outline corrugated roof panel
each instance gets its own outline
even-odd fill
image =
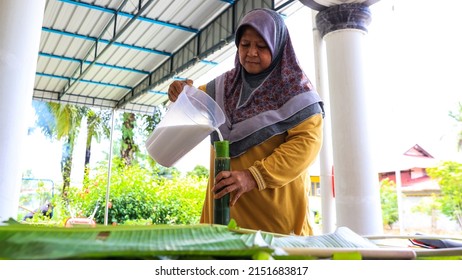
[[[126,5],[123,7],[122,11],[127,13],[134,14],[138,11],[139,7],[140,1],[127,1]],[[167,5],[169,1],[154,1],[151,5],[151,6],[154,5],[159,2],[167,2]],[[143,4],[147,1],[145,0],[146,1],[142,1],[142,5]],[[111,0],[107,0],[108,2]],[[123,2],[122,0],[121,2]]]
[[[53,15],[56,14],[56,11],[59,10],[59,6],[63,3],[59,3],[56,1],[46,1],[45,6],[44,14],[42,24],[42,26],[48,26],[52,25]]]
[[[133,83],[127,82],[122,82],[122,79],[127,76],[131,76],[131,74],[125,74],[127,73],[122,74],[122,70],[112,69],[111,69],[104,67],[95,66],[91,68],[90,68],[85,77],[85,79],[88,79],[92,81],[104,83],[124,86],[131,87],[134,82]]]
[[[182,73],[182,77],[190,79],[194,81],[202,77],[207,76],[207,73],[213,69],[213,66],[209,64],[199,63],[194,67],[187,70]],[[215,77],[211,77],[207,80],[211,80]],[[194,84],[195,86],[199,86],[200,85]]]
[[[237,51],[236,47],[233,42],[212,53],[210,53],[206,59],[208,61],[218,64],[225,60],[229,58],[230,56],[235,57],[236,51]]]
[[[90,1],[86,0],[88,1],[81,1],[83,2],[92,3],[97,6],[100,6],[108,8],[108,9],[117,10],[124,1],[125,0],[96,0]],[[134,6],[137,1],[126,1],[125,7],[130,6]],[[138,5],[137,3],[136,6]]]
[[[152,105],[156,106],[165,102],[168,100],[168,96],[165,94],[157,93],[153,92],[149,92],[139,97],[135,102],[145,104]]]
[[[38,73],[44,73],[46,69],[52,60],[51,58],[42,56],[39,55],[37,64],[36,71]]]
[[[108,51],[102,54],[98,60],[104,63],[109,63],[114,64],[125,67],[148,71],[160,65],[169,56],[160,55],[146,51],[140,51],[136,49],[128,48],[113,45],[109,47]]]
[[[164,27],[157,25],[151,23],[138,20],[135,20],[122,31],[118,37],[117,41],[125,44],[130,45],[141,47],[148,47],[142,41],[140,44],[140,38],[152,33],[154,34],[158,32]],[[152,46],[149,48],[153,48]]]
[[[40,100],[67,102],[84,105],[115,108],[133,111],[152,111],[151,107],[165,102],[168,98],[165,94],[149,93],[154,92],[166,93],[173,78],[191,78],[195,80],[202,80],[209,75],[212,80],[217,72],[215,65],[234,55],[235,51],[232,41],[227,47],[219,47],[232,29],[233,14],[229,13],[206,34],[215,34],[197,43],[197,39],[185,46],[199,32],[232,5],[222,0],[174,0],[170,1],[96,0],[48,0],[45,10],[34,91],[34,98]],[[269,6],[272,0],[236,0],[236,12],[240,13],[242,9],[262,5]],[[283,11],[288,9],[299,1],[277,0],[275,6],[284,5]],[[133,18],[146,3],[150,3],[137,19]],[[111,40],[115,40],[114,44],[107,46]],[[207,51],[207,57],[200,51]],[[102,40],[95,45],[101,35]],[[121,13],[115,13],[121,7]],[[201,61],[196,64],[199,56]],[[196,46],[202,46],[199,51]],[[172,71],[182,71],[177,74]]]
[[[54,78],[50,76],[37,75],[35,81],[35,89],[37,89],[47,91],[54,91],[58,92],[67,82],[67,80],[58,78]]]
[[[180,1],[173,1],[172,5],[163,13],[159,16],[159,20],[168,21],[179,24],[183,26],[188,26],[197,29],[203,28],[207,24],[216,16],[224,10],[229,4],[222,1],[214,0],[207,0],[203,1],[195,0],[191,1],[184,0]]]
[[[42,58],[38,61],[45,66],[44,69],[37,69],[37,74],[55,76],[65,78],[69,78],[70,74],[66,73],[71,68],[73,68],[72,64],[74,64],[70,61],[64,61],[56,59],[50,58]],[[48,60],[46,62],[42,61],[44,60]]]
[[[182,19],[177,16],[182,10],[193,11],[195,7],[199,1],[195,0],[190,1],[180,0],[176,0],[172,1],[156,1],[146,12],[146,17],[150,18],[154,18],[164,22],[175,24],[181,24]]]
[[[108,98],[109,94],[108,90],[105,95],[101,95],[102,91],[107,87],[102,86],[96,87],[98,86],[90,82],[83,81],[78,83],[73,84],[72,89],[72,94],[80,96],[87,96],[104,98]]]
[[[36,101],[37,100],[48,102],[56,102],[54,101],[58,99],[58,93],[56,92],[51,92],[43,91],[39,89],[34,89],[33,97]]]
[[[54,48],[44,48],[39,51],[49,54],[55,55],[59,57],[74,58],[80,59],[84,57],[78,53],[84,47],[87,42],[83,40],[78,39],[70,37],[63,36],[55,34],[50,34],[48,37],[48,42],[47,42],[49,46],[54,45]]]
[[[103,29],[106,24],[110,19],[110,16],[106,15],[94,10],[86,9],[88,8],[73,5],[65,4],[64,7],[69,6],[69,9],[74,9],[74,12],[69,16],[68,23],[63,29],[68,32],[79,34],[96,38],[100,35],[100,30]]]
[[[169,85],[175,80],[173,79],[168,79],[166,82],[162,83],[154,88],[153,90],[152,88],[152,91],[157,92],[167,93],[168,91]]]
[[[42,32],[42,39],[44,43],[40,48],[40,52],[46,55],[55,56],[56,59],[60,59],[65,60],[73,59],[82,60],[84,57],[84,51],[90,48],[92,43],[76,38],[68,37],[50,33],[48,32]]]
[[[110,90],[121,89],[126,92],[130,91],[133,85],[138,83],[143,77],[139,75],[128,75],[124,74],[114,75],[113,71],[114,72],[119,70],[112,70],[113,72],[103,70],[98,72],[96,76],[90,78],[92,82],[104,85]],[[121,98],[122,96],[118,97]]]
[[[98,85],[98,90],[100,91],[95,91],[91,93],[91,96],[93,96],[101,98],[105,98],[115,100],[117,101],[121,99],[130,89],[126,88],[124,85],[120,84],[120,86],[104,86]],[[112,83],[110,84],[114,84],[116,83]]]
[[[140,55],[143,59],[154,58],[151,54],[144,52],[140,52],[133,49],[116,46],[113,45],[109,47],[107,51],[99,56],[97,62],[104,64],[110,65],[114,65],[120,67],[131,68],[133,69],[144,70],[134,65],[138,63],[131,61],[136,60]]]
[[[74,5],[69,5],[62,2],[58,11],[52,16],[53,18],[51,25],[43,25],[46,27],[52,27],[55,29],[64,31],[65,30],[71,32],[75,32],[80,25],[81,24],[75,25],[74,22],[76,20],[81,23],[80,17],[86,16],[83,14],[84,10],[80,9]],[[68,25],[72,25],[75,29],[70,29]],[[77,11],[77,16],[76,14]]]
[[[140,38],[139,42],[144,45],[148,48],[152,48],[157,50],[166,52],[171,54],[177,51],[183,44],[191,39],[195,34],[193,33],[181,30],[164,27],[157,32],[148,32],[144,34]],[[160,41],[159,38],[164,38]]]
[[[96,98],[112,100],[116,101],[127,92],[127,89],[120,88],[89,82],[83,82],[77,84],[72,92],[73,94],[81,96],[87,96]]]
[[[50,64],[45,71],[47,73],[51,73],[57,75],[59,75],[65,78],[76,78],[72,76],[74,73],[76,69],[80,69],[80,65],[82,65],[82,67],[88,67],[88,65],[82,64],[75,62],[70,62],[66,60],[54,59],[53,59],[49,61],[57,62],[56,63],[57,67],[55,71],[52,69]]]
[[[61,7],[63,6],[63,2],[58,1],[54,0],[56,1],[47,1],[44,13],[43,23],[42,26],[47,27],[53,26],[54,25],[58,26],[59,24],[63,26],[67,23],[58,23],[57,20],[57,15],[58,15],[62,12]]]

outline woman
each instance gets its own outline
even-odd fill
[[[308,167],[315,161],[322,143],[322,129],[323,113],[322,102],[299,65],[284,20],[275,12],[268,9],[256,9],[244,16],[237,28],[235,39],[237,50],[235,62],[235,68],[221,75],[200,88],[217,101],[226,116],[226,122],[219,128],[224,139],[230,141],[231,171],[220,172],[214,179],[213,160],[213,149],[211,156],[211,174],[201,217],[201,223],[213,223],[213,200],[230,192],[231,216],[239,227],[285,234],[313,235],[308,219],[308,208],[307,185],[309,185]],[[170,85],[168,94],[171,101],[175,101],[185,84],[177,81]],[[219,140],[215,133],[211,137],[212,142]],[[193,84],[189,79],[186,83]]]

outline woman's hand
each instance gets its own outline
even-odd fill
[[[218,173],[215,179],[215,185],[212,189],[212,192],[215,193],[214,198],[216,199],[220,198],[226,194],[230,193],[230,206],[234,206],[234,205],[240,197],[242,195],[247,192],[251,191],[252,189],[257,188],[257,184],[254,178],[249,170],[244,170],[242,171],[222,171]]]
[[[184,80],[186,81],[175,81],[170,84],[168,91],[168,96],[170,101],[175,102],[177,99],[179,94],[183,91],[184,85],[188,85],[191,86],[193,85],[193,81],[189,79]]]

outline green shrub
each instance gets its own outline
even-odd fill
[[[191,224],[198,223],[205,194],[207,178],[192,176],[180,177],[174,172],[171,178],[161,176],[157,173],[137,165],[125,166],[116,159],[111,171],[111,183],[109,192],[108,219],[109,224],[135,224],[139,223],[146,224]],[[77,216],[89,217],[98,206],[94,218],[99,225],[104,223],[107,183],[107,167],[102,165],[94,171],[94,175],[85,185],[82,189],[72,189],[69,197],[72,208],[79,209]]]
[[[384,225],[388,225],[391,230],[394,223],[399,220],[398,205],[395,182],[385,179],[381,181],[380,193],[381,199],[382,217]]]
[[[462,227],[462,163],[453,161],[444,161],[439,164],[439,166],[431,168],[427,168],[427,172],[430,177],[438,182],[441,190],[441,194],[437,201],[441,205],[438,205],[444,215],[455,221]]]

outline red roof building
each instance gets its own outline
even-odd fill
[[[425,168],[436,167],[438,163],[436,159],[419,145],[415,143],[415,145],[399,156],[394,158],[388,159],[384,161],[378,161],[383,164],[379,167],[379,180],[381,181],[387,178],[397,184],[396,175],[399,172],[401,176],[401,183],[402,191],[408,195],[427,195],[431,193],[439,192],[439,187],[436,181],[432,180],[428,175]]]

